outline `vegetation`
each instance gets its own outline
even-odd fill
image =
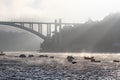
[[[61,33],[58,33],[54,35],[50,43],[44,42],[42,45],[43,52],[44,51],[56,51],[73,52],[84,52],[82,51],[89,52],[120,52],[120,35],[119,37],[120,33],[120,14],[112,14],[114,15],[110,15],[104,18],[103,20],[94,22],[94,21],[89,20],[89,21],[83,24],[77,25],[76,25],[73,27],[65,28],[65,27],[63,28]],[[61,41],[60,45],[58,40],[58,44],[57,42],[56,44],[54,40],[56,35],[58,36],[61,35]],[[56,39],[59,40],[59,38]]]

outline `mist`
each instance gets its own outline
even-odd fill
[[[60,46],[61,45],[60,49],[56,50],[57,45],[53,45],[55,44],[54,41],[53,41],[51,45],[43,43],[43,48],[45,47],[49,47],[48,50],[51,49],[49,50],[54,51],[58,50],[56,51],[71,52],[120,52],[120,36],[119,38],[120,30],[120,22],[119,24],[120,20],[120,13],[115,13],[117,14],[111,14],[105,17],[103,20],[99,21],[92,21],[91,19],[86,22],[82,24],[76,25],[73,26],[75,27],[66,26],[65,25],[61,32],[62,33],[55,34],[57,35],[61,35],[61,42]],[[51,47],[52,46],[54,47]]]
[[[40,44],[41,44],[43,40],[37,36],[29,32],[16,28],[9,26],[5,26],[1,25],[0,28],[0,51],[33,51],[41,49],[40,48]]]

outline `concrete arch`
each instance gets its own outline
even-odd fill
[[[36,35],[44,40],[48,40],[48,38],[42,34],[36,31],[26,27],[15,23],[1,23],[0,25],[6,25],[18,28],[25,30],[32,33]]]

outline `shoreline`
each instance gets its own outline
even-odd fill
[[[97,63],[86,60],[83,59],[83,55],[80,56],[80,54],[77,56],[73,56],[77,54],[72,55],[77,63],[75,64],[73,64],[69,62],[66,60],[66,56],[68,56],[68,54],[66,54],[62,56],[56,54],[49,54],[48,52],[48,56],[54,55],[54,58],[47,57],[45,58],[39,57],[37,56],[45,53],[40,53],[31,58],[29,57],[22,58],[18,57],[14,57],[16,56],[12,53],[4,53],[7,55],[1,56],[0,57],[0,76],[1,74],[0,79],[3,80],[27,80],[25,79],[34,80],[71,80],[76,80],[83,79],[92,80],[96,79],[97,80],[102,80],[106,79],[111,80],[109,79],[117,80],[114,78],[117,73],[119,75],[120,67],[120,63],[113,63],[111,58],[114,58],[114,56],[110,55],[107,56],[107,58],[99,58],[99,56],[102,56],[104,55],[94,55],[96,59],[100,59],[102,61],[99,63]],[[87,53],[86,56],[94,56]],[[119,71],[115,74],[112,74],[117,70]],[[32,53],[27,53],[26,53],[27,56]],[[24,53],[20,53],[16,55],[23,54]],[[120,55],[120,53],[118,57],[117,55],[118,58]],[[111,76],[108,75],[111,74]],[[34,53],[32,52],[33,55]],[[92,76],[92,79],[91,78]]]

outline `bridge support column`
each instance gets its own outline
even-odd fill
[[[59,41],[58,39],[59,43],[59,47],[61,47],[62,39],[62,32],[61,34],[62,28],[62,24],[61,26],[62,21],[63,20],[59,19],[59,36],[58,34],[59,38]]]
[[[47,37],[51,37],[51,24],[47,24]]]
[[[31,30],[32,29],[33,31],[33,24],[29,24]]]
[[[49,24],[49,34],[51,38],[51,24]]]
[[[62,27],[61,22],[62,24],[62,20],[60,19],[59,19],[59,31],[61,34]]]
[[[24,23],[21,23],[21,26],[24,27]]]
[[[42,35],[42,24],[38,24],[38,33],[39,31]]]
[[[55,35],[57,32],[57,20],[55,20]]]
[[[55,22],[55,30],[54,35],[54,39],[56,46],[58,43],[58,39],[57,28],[57,20],[55,20],[54,24]]]

